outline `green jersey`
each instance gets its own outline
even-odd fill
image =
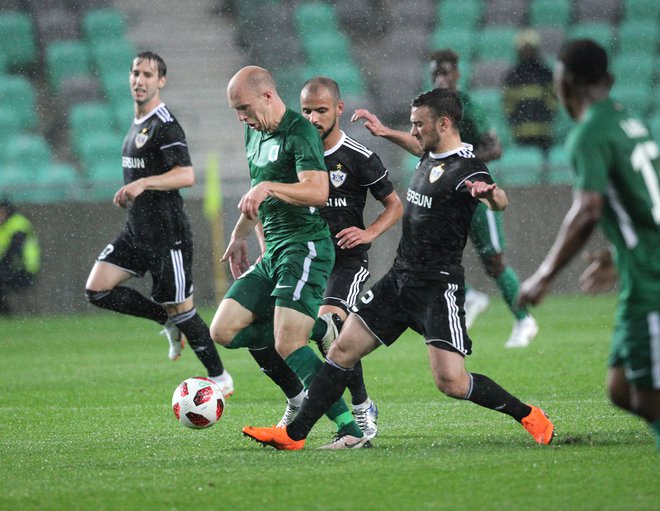
[[[576,174],[575,189],[597,192],[604,196],[605,205],[600,224],[612,246],[620,280],[620,313],[624,315],[658,309],[660,302],[660,202],[659,155],[658,146],[643,123],[629,113],[618,103],[609,99],[590,105],[581,123],[572,131],[567,141],[569,157]]]
[[[264,181],[283,183],[299,183],[297,174],[302,171],[319,170],[325,171],[323,144],[317,130],[309,121],[294,111],[287,109],[277,129],[271,133],[257,131],[246,127],[245,142],[252,187]],[[296,206],[268,196],[259,208],[259,219],[263,226],[266,243],[269,251],[277,250],[283,243],[316,241],[330,236],[328,226],[320,215],[318,208],[305,206]]]
[[[459,129],[462,141],[467,142],[477,149],[483,136],[491,129],[484,111],[475,104],[467,92],[457,91],[463,106],[463,118],[459,125]]]

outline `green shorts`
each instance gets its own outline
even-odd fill
[[[660,389],[660,310],[646,313],[630,314],[624,316],[618,313],[611,344],[609,363],[610,367],[622,367],[629,383],[640,389]]]
[[[486,205],[480,202],[475,210],[470,227],[469,235],[480,257],[491,256],[495,254],[503,253],[505,246],[505,235],[503,227],[503,217],[502,212],[491,211]]]
[[[335,253],[331,238],[303,243],[291,243],[272,253],[268,250],[260,262],[252,266],[232,284],[225,297],[233,299],[261,318],[273,317],[274,307],[279,306],[293,309],[316,319],[319,307],[322,303],[326,283],[334,265]]]

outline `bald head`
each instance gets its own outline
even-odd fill
[[[246,66],[237,72],[230,80],[227,87],[227,96],[230,106],[237,111],[238,118],[252,129],[269,132],[276,128],[286,109],[277,92],[275,82],[271,73],[267,70],[258,66]]]
[[[227,89],[228,96],[235,90],[249,91],[254,94],[259,95],[267,91],[271,91],[276,93],[276,85],[272,75],[269,71],[258,66],[245,66],[235,74],[229,82]]]

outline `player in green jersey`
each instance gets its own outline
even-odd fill
[[[569,156],[575,171],[573,203],[564,220],[553,245],[536,272],[522,284],[519,301],[523,304],[538,304],[548,291],[553,278],[583,247],[597,224],[601,226],[611,245],[611,251],[600,251],[580,279],[583,290],[590,292],[606,288],[616,274],[612,269],[613,264],[618,272],[620,289],[609,363],[608,390],[610,398],[614,404],[646,420],[654,432],[657,450],[660,450],[660,257],[660,203],[659,150],[648,129],[638,118],[609,96],[613,80],[608,70],[608,58],[604,49],[591,40],[582,39],[567,42],[559,53],[554,79],[557,94],[568,113],[578,124],[567,140]]]
[[[538,325],[526,308],[517,305],[516,300],[519,289],[519,280],[515,271],[504,262],[503,254],[505,246],[505,239],[502,216],[502,212],[491,211],[485,205],[480,204],[474,214],[470,228],[470,237],[484,265],[487,274],[493,278],[514,317],[514,325],[510,336],[505,345],[511,348],[527,346],[538,333]],[[461,139],[473,145],[475,156],[485,162],[499,158],[501,154],[501,146],[494,131],[489,126],[485,115],[465,92],[457,90],[460,76],[458,68],[458,55],[450,49],[435,51],[431,56],[430,69],[434,87],[445,88],[458,93],[464,108],[463,119],[460,124]],[[358,109],[351,120],[364,119],[366,128],[374,135],[388,139],[417,156],[421,156],[421,150],[415,139],[407,132],[395,130],[383,125],[375,115],[364,109]],[[487,307],[489,299],[487,295],[466,286],[465,313],[467,328],[470,328],[477,316]]]
[[[220,304],[211,325],[211,335],[216,342],[230,348],[248,347],[259,363],[265,353],[280,357],[286,361],[279,370],[278,383],[293,371],[304,385],[308,384],[322,365],[322,361],[307,343],[322,301],[326,283],[334,264],[334,249],[327,224],[320,215],[319,208],[325,206],[329,193],[329,179],[325,165],[321,139],[315,127],[299,114],[287,108],[279,96],[272,75],[265,69],[255,66],[246,66],[234,75],[227,87],[227,99],[245,128],[245,145],[251,180],[251,189],[239,201],[240,216],[222,260],[229,260],[231,272],[236,279]],[[338,425],[338,436],[327,448],[344,448],[347,442],[360,442],[360,447],[369,445],[343,400],[339,400],[328,415]],[[257,226],[262,230],[265,250],[259,262],[250,266],[247,255],[247,237]]]

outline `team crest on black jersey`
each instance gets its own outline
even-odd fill
[[[430,173],[429,176],[429,180],[432,184],[436,181],[443,175],[445,171],[444,167],[444,163],[440,163],[440,164],[432,168]]]
[[[138,149],[142,148],[147,141],[148,139],[148,129],[149,128],[145,127],[136,135],[135,140],[135,144]]]
[[[332,184],[335,188],[339,188],[346,180],[347,174],[343,169],[342,163],[338,163],[335,169],[330,171],[330,180]]]

